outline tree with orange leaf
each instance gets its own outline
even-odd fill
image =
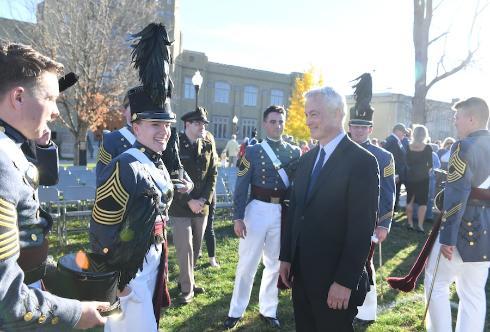
[[[64,64],[66,73],[72,71],[79,75],[79,82],[64,92],[59,100],[60,121],[75,137],[74,164],[79,164],[79,157],[86,156],[83,152],[87,145],[87,130],[102,128],[111,116],[120,116],[120,112],[115,109],[121,97],[129,87],[136,85],[137,81],[134,70],[130,65],[130,57],[131,47],[128,40],[128,33],[140,31],[149,21],[159,21],[163,4],[159,1],[123,0],[99,0],[95,1],[77,0],[45,0],[40,3],[36,0],[25,0],[26,8],[37,13],[35,24],[18,24],[13,31],[22,36],[25,43],[32,45],[35,49]],[[0,26],[0,35],[5,33]]]

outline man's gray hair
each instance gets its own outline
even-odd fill
[[[307,99],[318,96],[321,96],[324,100],[327,106],[328,111],[333,112],[339,110],[344,115],[346,114],[345,107],[346,104],[345,97],[337,92],[336,90],[331,87],[326,86],[320,88],[312,89],[305,93],[304,97]]]

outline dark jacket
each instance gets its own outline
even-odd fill
[[[341,141],[323,167],[307,201],[305,201],[310,176],[319,151],[318,146],[303,156],[300,160],[296,174],[306,174],[296,178],[292,191],[287,223],[281,247],[280,260],[292,263],[292,271],[299,271],[307,292],[326,300],[330,286],[335,282],[352,290],[351,300],[360,306],[368,289],[367,275],[364,267],[369,251],[377,216],[379,191],[379,172],[375,157],[369,152],[353,142],[346,136]]]
[[[58,184],[59,178],[58,169],[59,165],[58,154],[58,148],[55,143],[51,141],[46,147],[42,147],[31,141],[27,141],[20,146],[27,159],[37,167],[39,172],[39,185],[48,186],[52,186]]]
[[[204,216],[209,214],[209,206],[214,195],[217,176],[217,157],[212,142],[206,139],[199,139],[193,145],[184,133],[180,133],[180,158],[185,170],[190,177],[194,184],[193,190],[188,194],[183,194],[176,192],[175,197],[170,209],[169,215],[176,217],[192,217],[197,215],[192,212],[187,203],[190,199],[197,199],[204,198],[206,201],[206,205],[199,216]]]
[[[406,180],[407,171],[406,156],[406,152],[404,147],[400,145],[397,139],[392,135],[391,135],[386,138],[386,142],[383,148],[388,151],[392,153],[395,163],[395,174],[399,176],[399,180],[403,182]]]

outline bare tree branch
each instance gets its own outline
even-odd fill
[[[447,32],[442,33],[428,42],[428,46],[429,46],[433,43],[437,41],[439,39],[448,35],[449,33],[449,31],[445,31]]]
[[[433,9],[432,11],[433,15],[437,10],[445,1],[446,0],[440,0],[442,1],[438,1],[440,2],[436,4]]]
[[[448,71],[446,71],[442,74],[433,78],[430,83],[426,86],[427,91],[435,84],[440,81],[458,72],[467,66],[471,61],[473,56],[477,50],[476,48],[474,51],[468,52],[467,57],[459,63],[459,64]]]
[[[469,31],[468,40],[468,51],[466,57],[447,71],[445,62],[447,55],[446,51],[448,38],[451,27],[451,24],[447,30],[429,41],[430,27],[434,12],[440,7],[444,0],[440,1],[433,9],[431,0],[414,0],[414,9],[413,38],[415,53],[415,74],[414,95],[412,100],[413,112],[412,122],[417,123],[425,123],[426,117],[426,97],[429,90],[436,84],[442,80],[451,76],[468,66],[472,61],[474,56],[479,48],[479,41],[476,46],[472,46],[474,32],[478,18],[482,13],[490,4],[490,0],[485,0],[484,4],[480,6],[480,0],[477,0]],[[436,63],[435,77],[427,83],[427,71],[429,59],[428,52],[429,46],[441,39],[445,39],[441,55]]]
[[[39,51],[64,64],[66,71],[75,71],[79,76],[79,82],[67,91],[60,100],[60,123],[72,133],[77,143],[81,140],[85,140],[87,128],[104,123],[110,115],[109,111],[117,101],[117,97],[130,87],[128,83],[136,84],[135,72],[130,65],[130,50],[126,38],[128,32],[135,32],[140,30],[151,21],[161,21],[161,8],[166,1],[116,0],[44,0],[38,8],[37,24],[18,24],[16,36],[28,41]]]

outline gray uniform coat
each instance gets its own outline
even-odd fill
[[[482,130],[473,133],[452,145],[444,197],[444,213],[440,233],[440,244],[456,246],[464,262],[482,262],[490,260],[490,211],[488,202],[470,200],[469,197],[472,187],[479,187],[490,175],[490,134],[488,130]]]
[[[1,133],[0,154],[0,295],[0,331],[31,331],[54,330],[63,331],[70,330],[78,321],[81,315],[81,305],[79,301],[61,298],[40,290],[29,288],[24,282],[24,274],[17,262],[20,248],[26,245],[36,245],[43,242],[46,227],[45,222],[40,216],[39,204],[35,182],[36,170],[35,166],[28,162],[20,149],[20,145],[25,142],[25,138],[13,128],[3,123],[2,127],[6,134]],[[18,149],[17,153],[13,153],[7,148],[7,144]],[[24,225],[23,231],[19,231],[19,224]]]

